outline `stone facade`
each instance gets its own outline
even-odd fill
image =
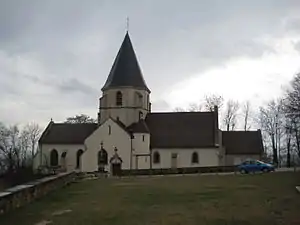
[[[6,213],[15,209],[23,206],[31,202],[36,199],[41,197],[47,194],[51,191],[58,189],[72,182],[75,178],[76,174],[73,172],[69,173],[63,173],[53,176],[47,177],[30,182],[22,185],[18,185],[14,187],[7,189],[0,193],[0,215]]]

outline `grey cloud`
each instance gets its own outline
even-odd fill
[[[79,92],[92,96],[97,96],[98,92],[93,88],[76,79],[77,78],[73,78],[64,81],[58,84],[56,84],[58,89],[62,92],[68,93],[71,92]]]
[[[155,97],[169,89],[172,85],[195,74],[220,65],[232,58],[243,56],[250,57],[258,57],[267,51],[273,51],[272,47],[258,41],[262,35],[280,36],[297,25],[297,20],[288,18],[295,18],[300,12],[300,1],[278,1],[274,0],[256,1],[203,1],[193,0],[186,2],[175,2],[171,0],[162,1],[132,0],[128,1],[68,0],[63,1],[55,0],[47,1],[31,0],[25,1],[12,0],[8,1],[0,1],[0,52],[6,52],[0,60],[0,100],[7,99],[7,106],[2,105],[1,110],[12,108],[9,102],[22,103],[30,105],[24,112],[24,117],[15,120],[24,120],[32,114],[44,121],[48,114],[57,114],[57,118],[63,118],[67,114],[81,110],[92,112],[96,111],[101,88],[107,76],[125,33],[125,17],[130,16],[130,34],[147,83]],[[153,110],[165,110],[169,108],[166,100],[157,98],[153,103]],[[287,24],[281,24],[284,19]],[[7,115],[2,118],[7,120]],[[18,82],[13,81],[18,78]]]
[[[152,103],[152,111],[168,111],[172,110],[170,106],[166,100],[154,100]]]
[[[299,13],[298,15],[290,18],[287,18],[284,22],[284,26],[287,32],[288,31],[298,33],[300,30],[300,18]]]
[[[296,50],[300,53],[300,41],[299,41],[295,43],[294,46]]]

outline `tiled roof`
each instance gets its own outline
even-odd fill
[[[146,120],[141,120],[138,122],[134,123],[127,127],[128,130],[133,132],[134,133],[150,133],[149,129],[145,121]]]
[[[226,154],[262,154],[264,149],[262,139],[261,131],[259,130],[257,131],[223,131],[222,134],[223,145],[225,146]]]

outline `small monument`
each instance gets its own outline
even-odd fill
[[[107,167],[108,161],[108,156],[107,152],[103,147],[103,142],[101,142],[100,146],[101,146],[99,151],[98,154],[98,171],[103,173],[107,172],[105,170],[106,165]]]
[[[114,151],[115,153],[114,154],[110,159],[111,169],[113,177],[114,176],[121,176],[122,168],[122,162],[123,162],[121,158],[118,154],[117,152],[118,150],[115,146]]]

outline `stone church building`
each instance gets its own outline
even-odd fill
[[[125,37],[114,62],[108,77],[102,89],[102,96],[99,101],[98,123],[72,124],[49,122],[39,141],[39,150],[35,159],[38,165],[59,166],[69,171],[76,170],[86,172],[93,172],[101,170],[105,170],[111,173],[122,170],[139,169],[168,168],[204,167],[236,164],[247,158],[260,158],[263,152],[262,136],[260,130],[254,131],[221,131],[219,127],[217,106],[212,112],[151,112],[150,90],[144,79],[128,33]]]

